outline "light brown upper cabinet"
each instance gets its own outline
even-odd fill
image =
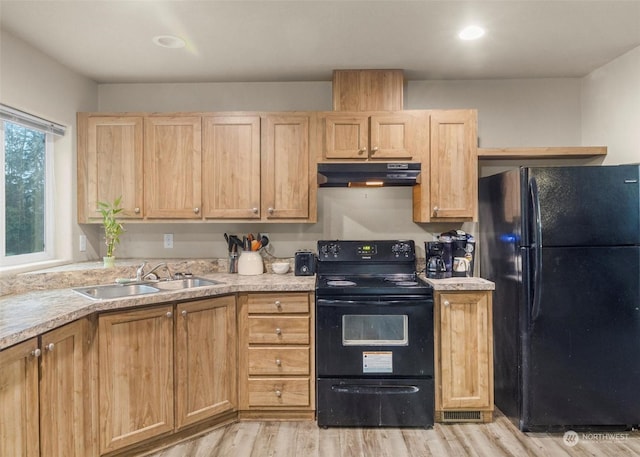
[[[477,110],[435,110],[430,112],[430,154],[423,157],[421,183],[413,188],[413,217],[415,222],[477,221]]]
[[[151,116],[144,119],[144,189],[145,213],[147,218],[185,219],[200,219],[202,202],[201,187],[201,116]]]
[[[404,77],[403,71],[398,69],[372,70],[333,70],[333,110],[338,111],[380,111],[385,110],[394,111],[403,110],[403,99]]]
[[[203,117],[203,154],[202,161],[204,209],[204,216],[208,218],[260,219],[260,117],[256,115],[244,116],[221,115]]]
[[[322,160],[329,161],[337,159],[360,160],[402,160],[419,161],[423,150],[427,150],[427,145],[423,140],[427,119],[426,111],[403,111],[395,112],[359,113],[355,112],[345,113],[326,112],[320,114],[322,139],[318,142],[322,145]]]
[[[261,213],[265,219],[302,219],[307,220],[316,218],[316,171],[315,163],[311,166],[311,137],[312,119],[310,115],[279,114],[271,114],[263,117],[262,122],[262,194]]]
[[[223,219],[285,220],[311,222],[316,219],[315,184],[315,163],[311,164],[311,136],[314,126],[313,115],[305,113],[270,113],[261,115],[237,115],[205,116],[203,136],[203,181],[205,217]]]
[[[119,217],[123,219],[139,219],[144,217],[143,204],[143,117],[134,115],[130,116],[92,116],[87,113],[78,113],[77,119],[78,127],[78,166],[77,170],[78,186],[78,222],[89,222],[93,220],[101,220],[97,202],[112,202],[121,195],[123,210]]]

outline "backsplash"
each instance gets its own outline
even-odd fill
[[[25,293],[30,291],[67,288],[99,284],[106,284],[114,282],[118,278],[135,278],[137,269],[142,263],[143,259],[118,259],[114,268],[104,268],[102,262],[88,262],[78,263],[42,270],[8,276],[0,278],[0,296]],[[217,273],[227,273],[229,269],[228,258],[206,260],[196,259],[153,259],[146,268],[146,271],[161,262],[166,262],[172,274],[181,273],[190,273],[196,276]],[[272,273],[270,258],[263,258],[266,273]],[[290,271],[293,271],[294,259],[275,259],[279,262],[286,261],[290,263]]]

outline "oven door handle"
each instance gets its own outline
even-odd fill
[[[387,395],[392,394],[407,394],[416,393],[420,390],[417,386],[409,385],[332,385],[331,389],[338,393],[374,395],[381,394]]]
[[[413,304],[420,301],[433,303],[433,299],[425,297],[416,297],[414,298],[410,298],[399,300],[388,300],[384,301],[360,299],[356,300],[344,300],[318,299],[316,304],[320,307],[322,306],[341,307],[348,307],[359,306],[364,303],[368,305],[383,306],[405,306],[409,304]]]

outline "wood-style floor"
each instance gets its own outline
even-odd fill
[[[601,457],[640,456],[640,432],[614,432],[586,434],[578,432],[578,443],[572,446],[565,444],[564,433],[522,433],[499,412],[495,413],[493,422],[488,424],[436,424],[433,429],[357,428],[335,428],[321,429],[312,421],[272,422],[240,422],[217,429],[206,434],[150,455],[154,457],[340,457],[372,457],[481,456],[493,457],[506,456],[558,456]]]

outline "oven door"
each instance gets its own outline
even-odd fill
[[[433,377],[433,301],[431,297],[417,296],[407,296],[388,298],[364,296],[334,297],[328,298],[318,297],[316,301],[316,368],[318,377],[356,377],[360,378],[427,377]]]

